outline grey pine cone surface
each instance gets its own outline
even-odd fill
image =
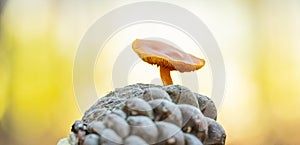
[[[101,98],[85,112],[81,120],[76,121],[72,126],[71,132],[68,138],[60,141],[58,145],[119,145],[123,144],[128,145],[216,145],[225,145],[226,134],[222,126],[216,121],[217,117],[217,110],[212,100],[208,97],[192,92],[188,88],[178,85],[161,86],[150,84],[135,84],[126,86],[122,88],[118,88]]]

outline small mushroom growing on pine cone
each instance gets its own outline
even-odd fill
[[[164,85],[172,85],[173,83],[170,73],[170,71],[176,70],[180,72],[189,72],[197,70],[201,68],[205,65],[205,61],[190,54],[184,52],[168,44],[158,41],[152,40],[148,40],[136,39],[132,44],[133,49],[138,55],[142,60],[150,64],[155,64],[160,67],[160,76]]]

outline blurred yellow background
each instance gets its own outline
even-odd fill
[[[219,121],[224,127],[227,133],[227,145],[300,145],[300,90],[299,86],[300,82],[300,0],[232,0],[228,1],[216,0],[212,1],[198,0],[183,1],[177,0],[161,0],[179,5],[198,15],[209,28],[217,40],[223,54],[226,70],[226,93],[219,114]],[[0,43],[0,145],[32,145],[36,144],[51,145],[56,144],[59,139],[67,136],[74,120],[82,118],[79,110],[73,93],[72,74],[72,67],[77,48],[83,35],[96,20],[113,9],[138,0],[93,0],[89,1],[77,0],[8,0],[1,12]],[[105,79],[105,74],[97,74],[99,79]]]

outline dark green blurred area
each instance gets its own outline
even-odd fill
[[[227,74],[226,94],[218,117],[219,121],[224,127],[228,134],[227,145],[259,145],[263,144],[278,145],[295,145],[300,144],[298,132],[300,128],[300,114],[299,110],[300,102],[299,91],[300,75],[300,40],[300,4],[299,0],[276,1],[266,0],[248,0],[242,1],[234,0],[225,2],[220,0],[212,1],[193,1],[185,2],[177,0],[164,0],[187,8],[198,15],[208,25],[219,44],[224,56]],[[96,20],[111,9],[124,4],[137,1],[132,0],[126,1],[109,0],[97,1],[64,0],[60,1],[56,0],[33,0],[25,1],[9,0],[1,12],[0,47],[0,144],[25,145],[41,144],[46,145],[56,144],[59,139],[67,136],[70,131],[70,127],[75,120],[81,117],[73,92],[72,79],[72,67],[77,48],[84,33]],[[0,1],[2,6],[4,1]]]

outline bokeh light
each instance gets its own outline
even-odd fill
[[[195,0],[186,1],[176,0],[160,0],[182,6],[198,16],[208,27],[217,40],[222,52],[226,69],[226,92],[219,113],[218,120],[224,127],[227,132],[227,145],[250,145],[273,144],[295,145],[300,143],[298,132],[300,127],[300,114],[299,109],[300,103],[299,90],[300,78],[300,40],[300,4],[299,0],[276,1],[272,0],[233,0],[227,1],[217,0],[213,1]],[[38,144],[51,145],[56,144],[59,139],[67,136],[74,121],[81,118],[81,114],[77,106],[73,91],[72,76],[72,67],[77,48],[83,35],[94,22],[106,13],[118,7],[139,0],[92,0],[88,1],[78,0],[29,0],[25,1],[13,0],[8,0],[1,11],[0,26],[0,144],[29,145]],[[113,60],[121,50],[133,40],[125,35],[131,32],[134,37],[136,26],[125,30],[108,43],[102,55],[109,57],[100,57],[95,68],[95,80],[98,92],[109,92],[113,88],[111,84],[101,84],[101,82],[111,82],[110,72],[100,73],[100,64],[105,68],[112,68]],[[154,79],[158,74],[156,68],[141,62],[132,71],[129,82],[134,83],[138,81],[139,77],[133,77],[144,69],[148,69]],[[209,68],[198,71],[199,80],[207,83],[199,93],[209,95],[211,83]],[[194,47],[188,39],[179,39],[184,37],[176,37],[165,35],[165,37],[184,49],[188,46]],[[204,54],[195,50],[185,49],[200,56]],[[144,83],[149,83],[153,79],[140,79]],[[175,82],[181,83],[179,77]]]

